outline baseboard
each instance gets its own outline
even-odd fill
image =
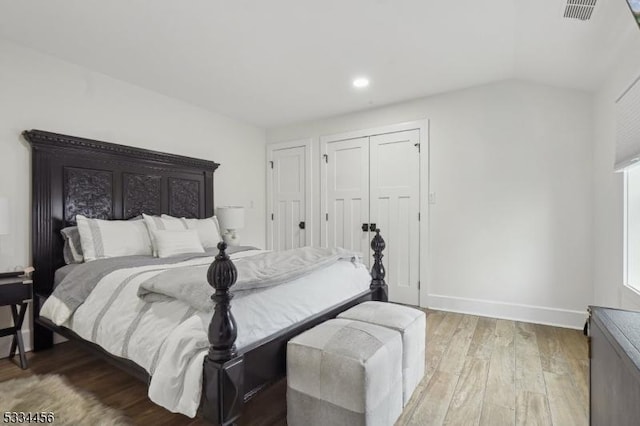
[[[11,342],[13,337],[11,336],[7,336],[0,338],[0,358],[7,358],[9,354]],[[25,351],[28,352],[32,350],[32,346],[31,331],[30,329],[23,329],[22,334],[24,342],[25,347]]]
[[[575,329],[582,329],[587,317],[586,306],[584,311],[580,311],[539,306],[484,300],[430,294],[427,298],[427,307],[431,309],[496,318],[556,326]]]

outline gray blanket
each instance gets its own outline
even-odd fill
[[[270,252],[234,260],[238,273],[238,279],[232,288],[232,292],[241,292],[269,287],[290,282],[341,260],[347,260],[353,262],[359,262],[359,255],[340,248],[332,249],[305,247],[281,252]],[[214,305],[210,298],[213,293],[213,289],[206,280],[206,273],[209,265],[200,265],[168,269],[144,281],[138,289],[138,296],[148,302],[162,301],[168,298],[175,298],[183,301],[200,311],[209,312],[213,310]]]
[[[117,270],[136,267],[156,265],[160,267],[202,257],[211,257],[211,261],[218,252],[217,248],[212,248],[203,253],[187,254],[179,255],[168,258],[157,258],[149,256],[131,256],[102,259],[76,265],[71,271],[67,273],[54,290],[53,294],[67,306],[72,313],[86,300],[100,280],[109,274]],[[256,248],[250,247],[229,247],[226,253],[231,254]]]

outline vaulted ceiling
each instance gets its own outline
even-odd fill
[[[624,0],[598,0],[591,21],[581,21],[562,18],[566,0],[267,0],[107,0],[0,0],[0,37],[105,74],[264,127],[353,111],[509,78],[521,78],[564,87],[593,90],[601,83],[621,38],[637,30]],[[371,87],[358,91],[351,86],[352,78],[363,74],[371,78]]]

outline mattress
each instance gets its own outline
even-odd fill
[[[112,354],[129,359],[144,368],[152,377],[149,388],[149,399],[171,411],[195,417],[200,401],[203,361],[209,346],[207,332],[212,314],[198,311],[182,301],[176,299],[147,303],[137,298],[137,290],[145,274],[123,281],[122,277],[131,275],[130,270],[113,272],[102,279],[64,325],[83,338],[99,345]],[[263,289],[241,292],[232,299],[232,312],[236,320],[238,332],[236,347],[240,350],[361,293],[369,289],[370,275],[363,264],[341,261],[290,282]],[[236,253],[232,258],[248,257],[261,251]],[[43,316],[56,309],[44,303]],[[202,261],[197,259],[182,263]]]

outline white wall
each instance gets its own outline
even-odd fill
[[[10,198],[13,230],[10,236],[0,236],[0,271],[30,264],[31,259],[30,238],[30,150],[19,134],[24,130],[33,128],[212,160],[222,164],[215,174],[215,205],[242,205],[246,207],[246,227],[241,233],[244,242],[261,247],[265,245],[265,175],[264,130],[225,117],[179,101],[21,47],[0,39],[0,195]],[[6,325],[9,317],[8,309],[0,309],[0,327]],[[0,357],[6,354],[0,339]]]
[[[609,76],[596,95],[594,105],[595,126],[593,179],[594,183],[594,303],[600,305],[640,310],[640,296],[623,285],[623,209],[624,205],[623,190],[623,173],[613,173],[613,165],[615,161],[616,130],[615,101],[623,92],[640,74],[640,32],[631,18],[623,22],[630,24],[618,29],[624,28],[620,35],[621,39],[617,48],[617,58],[614,62]],[[628,17],[626,9],[623,16]],[[621,7],[627,7],[621,2]]]
[[[436,193],[436,204],[430,207],[430,259],[421,260],[421,268],[428,268],[428,281],[421,294],[421,305],[430,307],[576,327],[583,325],[585,309],[592,299],[592,96],[587,93],[516,81],[507,81],[426,98],[373,110],[267,130],[268,143],[312,137],[317,145],[318,136],[427,118],[430,122],[430,183],[430,191]],[[317,203],[313,211],[320,213]]]

